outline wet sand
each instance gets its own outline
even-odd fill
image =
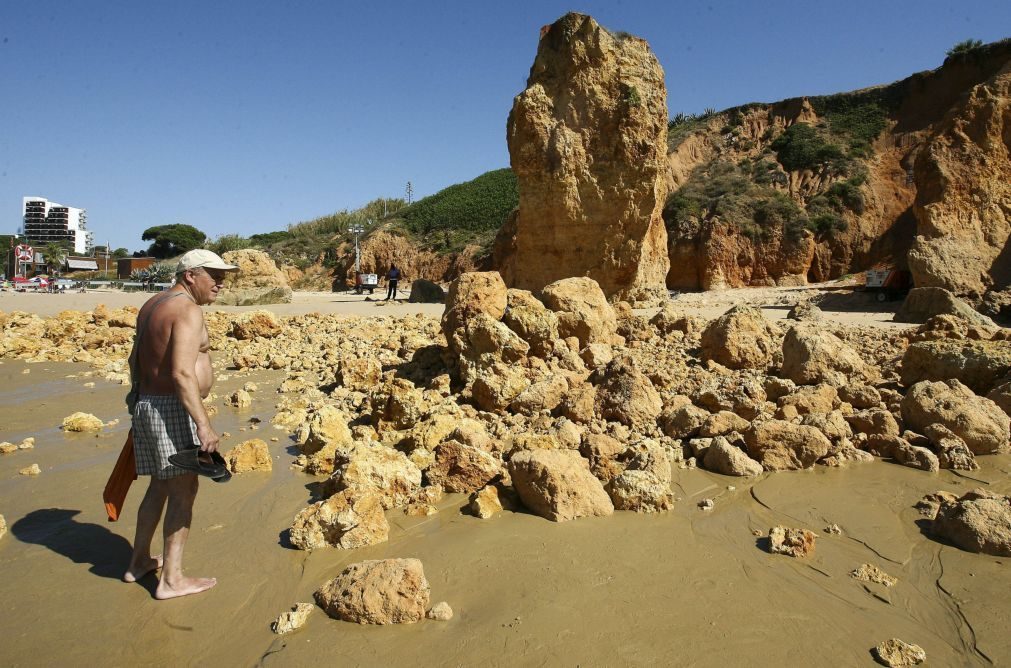
[[[100,495],[129,427],[122,400],[126,388],[87,374],[84,364],[0,362],[0,441],[36,437],[36,448],[0,457],[0,509],[10,528],[0,543],[2,663],[21,666],[78,664],[129,665],[497,665],[874,665],[869,649],[892,636],[924,647],[930,665],[1001,665],[1011,662],[1009,559],[967,553],[924,535],[914,505],[923,494],[942,489],[960,493],[977,486],[1011,494],[1011,455],[981,457],[973,479],[946,470],[934,475],[881,461],[844,468],[771,473],[754,481],[674,468],[675,511],[655,516],[628,513],[556,524],[527,513],[506,512],[484,521],[462,513],[465,495],[447,495],[432,518],[410,518],[392,509],[390,542],[357,550],[303,552],[288,548],[283,535],[295,514],[309,502],[315,478],[291,470],[293,440],[269,424],[283,371],[227,372],[214,389],[222,397],[251,379],[260,385],[250,409],[219,406],[215,426],[230,433],[223,450],[253,436],[267,441],[275,458],[273,472],[240,474],[225,486],[202,480],[185,561],[189,574],[216,576],[220,584],[205,594],[164,602],[153,600],[154,578],[130,585],[118,581],[128,560],[137,508],[147,480],[135,482],[121,522],[107,523]],[[337,622],[316,609],[303,629],[285,637],[271,634],[270,622],[352,562],[391,557],[421,558],[436,601],[448,601],[456,613],[452,620],[377,628]],[[807,560],[768,554],[763,538],[752,534],[778,524],[809,529],[819,534],[816,554]],[[63,417],[78,409],[121,423],[97,436],[64,433],[58,428]],[[864,563],[875,564],[900,580],[893,588],[858,582],[847,574]],[[17,470],[37,462],[43,473],[34,479],[17,475]],[[716,499],[712,512],[696,507],[701,498]],[[840,537],[821,531],[834,522],[844,529]],[[247,429],[252,415],[264,420],[257,431]],[[68,296],[37,296],[62,302]]]

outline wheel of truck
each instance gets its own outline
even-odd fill
[[[888,297],[888,295],[883,291],[879,291],[876,295],[876,299],[877,301],[882,303],[887,301]]]

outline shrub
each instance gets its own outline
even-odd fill
[[[847,223],[837,214],[827,212],[816,215],[810,219],[810,227],[817,235],[830,236],[836,232],[846,231],[847,227]]]
[[[640,94],[635,86],[622,84],[623,92],[623,100],[628,107],[636,107],[640,106],[642,102]]]
[[[236,234],[220,235],[212,242],[208,244],[208,248],[218,254],[221,255],[229,251],[250,248],[254,246],[253,242],[249,239]]]
[[[767,198],[759,200],[755,203],[753,217],[755,222],[764,229],[778,229],[803,216],[803,212],[797,203],[788,196],[778,192]]]
[[[862,214],[865,209],[865,201],[859,187],[864,183],[865,176],[859,176],[833,184],[826,192],[826,196],[836,209],[838,210],[844,207],[858,214]]]
[[[705,200],[685,189],[681,189],[671,194],[667,200],[662,214],[664,219],[681,227],[689,226],[702,217],[706,204]]]
[[[301,240],[312,237],[343,235],[352,224],[366,225],[369,220],[377,221],[400,210],[404,204],[404,200],[395,198],[378,198],[355,210],[344,209],[338,212],[311,220],[289,225],[287,232],[290,238],[295,238]]]
[[[751,177],[756,184],[763,185],[768,185],[774,183],[785,183],[787,179],[786,174],[780,170],[779,165],[770,160],[759,160],[752,165],[751,173]]]
[[[946,56],[950,57],[973,52],[982,47],[983,45],[982,41],[974,39],[967,39],[956,44],[946,52]]]
[[[779,161],[787,170],[792,171],[807,169],[815,169],[823,165],[835,163],[838,167],[845,157],[841,148],[834,144],[827,142],[818,134],[816,130],[806,123],[794,123],[782,135],[772,142],[771,146],[777,153]]]
[[[291,239],[291,233],[287,231],[273,231],[275,232],[252,234],[250,240],[253,244],[259,247],[265,247]]]

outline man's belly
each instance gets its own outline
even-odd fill
[[[201,397],[205,397],[209,394],[214,381],[214,376],[209,353],[200,353],[197,359],[195,369],[198,385]]]

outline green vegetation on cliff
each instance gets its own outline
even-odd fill
[[[861,175],[833,184],[827,191],[813,197],[803,206],[775,186],[785,184],[788,177],[777,164],[767,159],[754,162],[746,159],[737,164],[723,160],[704,165],[694,171],[687,182],[668,198],[662,214],[668,231],[673,239],[686,240],[698,238],[705,220],[717,218],[756,243],[762,243],[781,236],[788,240],[798,240],[807,229],[819,237],[826,237],[847,229],[843,214],[847,210],[862,212],[864,204],[859,188],[865,177]]]
[[[439,252],[451,252],[460,250],[468,244],[488,246],[508,215],[518,204],[519,200],[516,176],[511,169],[506,168],[488,172],[470,181],[450,186],[399,211],[396,216],[396,226],[404,230],[424,247]]]
[[[249,237],[234,234],[221,236],[209,243],[209,247],[219,253],[245,248],[259,248],[267,251],[277,259],[290,262],[301,268],[317,260],[328,266],[337,259],[336,250],[342,243],[351,241],[354,237],[349,231],[352,226],[363,226],[366,236],[379,229],[409,237],[418,247],[441,253],[455,252],[474,244],[487,249],[508,215],[518,204],[517,180],[510,168],[488,172],[468,182],[453,185],[409,205],[402,199],[377,198],[358,209],[346,209],[310,220],[289,225],[287,230],[253,235]]]

